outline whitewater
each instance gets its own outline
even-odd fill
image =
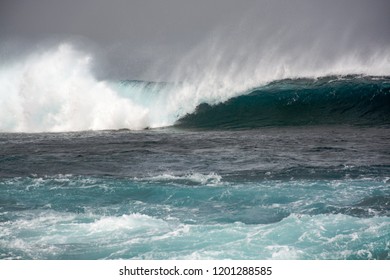
[[[390,259],[390,52],[385,49],[362,53],[351,51],[326,60],[314,52],[283,54],[270,46],[248,57],[238,52],[239,60],[226,60],[220,48],[210,48],[199,61],[197,50],[183,58],[174,69],[161,78],[141,80],[97,78],[93,55],[68,43],[64,43],[15,57],[6,57],[1,51],[0,80],[0,259],[93,259],[360,259],[365,260]]]

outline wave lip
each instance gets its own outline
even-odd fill
[[[211,129],[215,128],[226,129],[252,128],[270,126],[320,125],[327,124],[372,125],[390,125],[390,77],[356,76],[328,76],[317,79],[288,79],[276,81],[269,84],[249,91],[245,94],[232,98],[225,102],[215,105],[204,103],[200,104],[194,113],[188,114],[176,122],[176,127]]]

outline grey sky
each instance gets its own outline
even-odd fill
[[[357,48],[362,51],[390,45],[390,1],[382,0],[249,0],[128,0],[0,0],[0,44],[5,44],[10,41],[16,41],[26,48],[30,45],[42,44],[48,40],[58,41],[65,40],[83,41],[94,47],[105,66],[105,75],[132,78],[146,78],[149,68],[159,59],[170,62],[168,68],[173,65],[189,52],[206,42],[216,41],[232,55],[232,50],[241,45],[263,46],[271,38],[281,41],[280,51],[292,48],[302,49],[320,41],[325,55],[331,57],[350,48]]]

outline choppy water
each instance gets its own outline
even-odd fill
[[[185,130],[174,128],[140,131],[115,131],[23,134],[7,133],[0,134],[0,258],[7,259],[224,259],[390,259],[390,131],[388,126],[370,126],[318,125],[314,126],[287,126],[262,128],[247,130]]]

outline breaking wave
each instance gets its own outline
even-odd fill
[[[261,65],[255,75],[241,71],[240,75],[219,73],[205,69],[191,78],[165,83],[134,81],[121,81],[99,80],[93,74],[90,55],[78,51],[72,45],[63,44],[45,52],[32,54],[15,62],[4,63],[0,68],[0,132],[54,132],[117,129],[125,129],[138,130],[176,125],[184,127],[254,127],[268,125],[286,125],[328,123],[389,123],[389,87],[390,59],[386,54],[361,62],[348,59],[340,61],[331,67],[311,73],[290,67],[288,72],[285,65]],[[374,76],[344,76],[355,74],[374,75]],[[340,68],[341,62],[345,63],[345,68]]]

